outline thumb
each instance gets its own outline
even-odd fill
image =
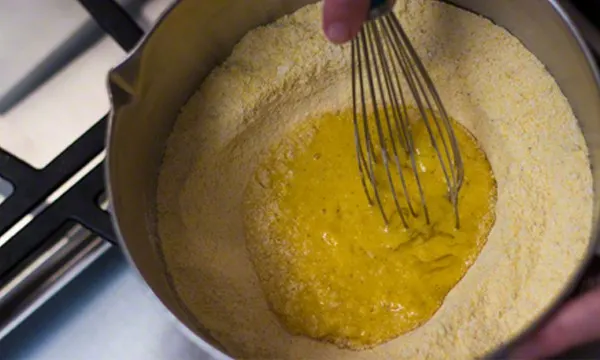
[[[566,304],[539,332],[535,334],[513,353],[513,359],[538,359],[557,355],[573,347],[600,339],[600,288],[597,288]]]
[[[329,40],[334,43],[339,44],[349,41],[360,31],[362,24],[367,18],[370,0],[325,0],[323,11],[323,28],[326,35]]]

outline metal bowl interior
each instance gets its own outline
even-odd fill
[[[236,43],[250,30],[296,10],[314,0],[267,0],[257,1],[227,0],[213,1],[179,0],[168,12],[125,61],[109,73],[109,88],[113,106],[108,137],[107,183],[114,222],[123,248],[134,266],[152,291],[170,312],[174,315],[194,341],[217,357],[226,357],[220,345],[210,336],[209,332],[190,315],[174,291],[159,248],[156,227],[156,195],[157,177],[166,141],[179,110],[213,68],[226,58]],[[595,190],[600,186],[600,91],[596,69],[588,50],[569,19],[555,0],[505,1],[451,0],[447,2],[486,17],[508,30],[545,64],[568,99],[580,123],[589,149]],[[535,329],[552,311],[579,279],[587,263],[587,258],[564,286],[564,291],[556,296],[553,306],[540,313],[540,317],[526,332]],[[599,211],[599,197],[594,190],[593,231],[590,237],[590,256],[595,246]],[[501,358],[510,344],[507,344],[489,357]]]

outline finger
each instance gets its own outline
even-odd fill
[[[352,39],[359,31],[363,22],[366,20],[368,12],[370,0],[325,0],[323,11],[323,28],[326,35],[329,40],[334,43],[339,44],[346,42]]]
[[[537,333],[522,346],[513,353],[513,358],[518,359],[539,359],[557,355],[573,347],[600,339],[600,287],[568,303]]]

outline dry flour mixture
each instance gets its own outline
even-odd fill
[[[434,1],[399,0],[396,11],[430,73],[451,116],[467,128],[478,139],[489,160],[497,182],[496,222],[478,259],[429,321],[408,333],[367,351],[340,350],[337,346],[289,334],[270,310],[245,247],[243,201],[244,193],[262,154],[278,137],[303,120],[327,112],[347,109],[351,105],[348,49],[329,44],[320,31],[321,13],[319,5],[307,6],[294,14],[248,33],[235,48],[230,58],[210,75],[182,111],[167,146],[158,186],[158,229],[167,266],[180,297],[194,315],[234,357],[252,359],[458,359],[475,358],[505,342],[546,309],[584,255],[591,227],[592,205],[592,179],[584,140],[567,100],[542,64],[516,39],[505,30],[476,15]]]

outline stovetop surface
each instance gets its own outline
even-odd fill
[[[128,265],[118,248],[81,229],[73,230],[74,223],[79,223],[105,238],[112,239],[114,234],[102,207],[103,179],[102,167],[105,114],[108,104],[105,94],[103,77],[110,66],[115,65],[136,42],[142,31],[137,24],[147,27],[172,0],[117,0],[129,11],[147,14],[152,8],[150,19],[135,15],[138,24],[99,21],[103,30],[117,40],[93,32],[99,29],[84,18],[72,18],[79,12],[68,7],[69,0],[49,0],[52,16],[66,21],[42,18],[54,27],[67,26],[86,34],[87,44],[91,49],[102,54],[102,62],[90,59],[90,52],[74,55],[69,67],[64,69],[56,65],[73,39],[56,41],[60,54],[46,46],[31,48],[33,52],[47,51],[55,73],[42,75],[38,64],[24,57],[8,77],[0,80],[0,175],[21,186],[10,196],[12,185],[0,178],[0,359],[211,359],[208,355],[184,337],[163,308]],[[73,89],[82,88],[82,82],[103,84],[83,91],[75,91],[67,103],[59,103],[51,96],[65,87],[55,86],[56,73],[70,73],[69,86]],[[600,28],[600,2],[573,1],[588,17],[596,28]],[[112,6],[109,0],[79,0],[97,19]],[[560,358],[600,358],[600,343],[566,354]],[[55,142],[44,147],[35,142],[35,136],[66,137],[66,133],[78,142],[66,139],[61,146]],[[17,43],[15,39],[4,36],[3,2],[0,6],[0,47]],[[14,220],[32,211],[37,217],[20,231],[14,229]],[[73,119],[69,125],[43,122],[40,116],[51,114]],[[91,161],[87,169],[72,181],[71,187],[56,194],[58,186]],[[14,122],[24,126],[33,133],[32,138],[6,135],[15,131]],[[37,0],[25,0],[17,5],[9,4],[12,14],[27,10]],[[36,155],[24,161],[9,154],[38,147]],[[11,86],[17,82],[42,89],[27,96],[24,86]],[[5,322],[5,314],[18,314],[17,321]],[[55,260],[40,264],[37,259],[44,257]],[[86,77],[85,70],[94,67],[96,72]],[[19,281],[5,274],[16,274],[22,277]],[[33,207],[37,200],[42,198],[44,205]],[[114,20],[120,13],[106,12]],[[50,156],[51,151],[64,153],[56,157]],[[14,230],[9,237],[4,232],[8,229]],[[35,44],[49,44],[38,39]],[[30,291],[12,291],[22,288]],[[101,99],[92,103],[91,98]]]
[[[150,295],[135,273],[131,270],[119,250],[114,247],[93,264],[19,326],[0,342],[0,356],[3,360],[24,359],[62,360],[67,359],[106,360],[122,359],[133,360],[167,360],[171,359],[188,360],[205,360],[212,359],[184,336],[176,327],[157,300]]]

